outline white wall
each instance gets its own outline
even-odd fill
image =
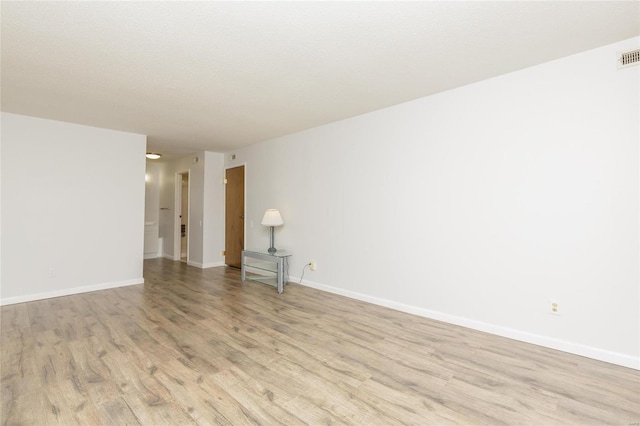
[[[146,160],[145,183],[145,222],[159,223],[159,205],[160,183],[160,173],[161,167],[159,163],[154,163],[153,160]]]
[[[202,268],[224,265],[221,253],[224,246],[224,190],[221,180],[223,169],[223,154],[208,152],[200,152],[196,154],[161,164],[160,207],[169,210],[161,210],[160,219],[160,236],[163,240],[162,248],[164,257],[173,258],[175,225],[176,221],[175,214],[176,203],[175,196],[175,177],[177,173],[189,172],[190,207],[188,232],[189,256],[189,264]],[[195,163],[194,158],[199,159]]]
[[[276,230],[276,247],[292,250],[291,275],[299,277],[305,262],[317,260],[317,272],[305,272],[306,284],[419,314],[640,369],[639,218],[639,67],[616,70],[616,51],[637,48],[640,40],[636,38],[446,92],[255,145],[226,155],[226,165],[247,163],[247,247],[267,247],[268,231],[259,224],[265,208],[280,208],[286,225]],[[550,298],[560,301],[561,316],[549,314]]]
[[[142,283],[145,167],[146,136],[10,114],[2,112],[2,179],[1,183],[2,211],[2,284],[0,300],[2,304],[13,303],[124,285]]]
[[[159,222],[160,208],[159,204],[160,186],[160,165],[154,160],[146,160],[145,187],[145,220],[144,253],[145,259],[158,257],[159,249]]]
[[[220,266],[224,265],[224,258],[221,254],[225,247],[225,212],[224,208],[225,192],[225,188],[222,182],[224,175],[224,155],[220,153],[204,152],[205,166],[204,174],[203,215],[203,267]]]

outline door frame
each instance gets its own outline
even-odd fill
[[[231,169],[244,166],[244,186],[243,190],[244,196],[243,205],[244,203],[244,209],[243,214],[245,219],[243,225],[243,245],[242,249],[245,250],[246,248],[247,232],[247,213],[246,215],[247,207],[247,161],[242,163],[238,163],[231,165],[226,165],[224,168],[223,183],[226,178],[226,173],[228,169]],[[225,221],[224,228],[225,254],[226,252],[226,198],[227,186],[225,183],[224,188],[224,205]],[[225,257],[225,261],[223,262],[226,266],[226,254]]]
[[[181,220],[180,216],[182,213],[182,178],[185,173],[188,177],[187,194],[187,201],[188,207],[186,232],[187,230],[187,264],[189,261],[189,253],[190,239],[188,235],[190,231],[191,201],[191,170],[189,169],[182,172],[177,172],[175,175],[174,220],[173,261],[181,261]]]

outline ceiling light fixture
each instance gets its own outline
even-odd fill
[[[158,153],[157,153],[150,152],[146,153],[146,158],[154,160],[157,159],[161,158],[162,155]]]

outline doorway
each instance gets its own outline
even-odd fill
[[[241,268],[241,251],[244,250],[245,200],[245,165],[227,169],[226,168],[225,175],[225,261],[226,265],[237,268]]]
[[[189,200],[190,193],[189,178],[189,171],[176,174],[176,187],[175,201],[176,209],[174,240],[174,260],[179,260],[188,263],[189,257],[189,209],[190,205]]]

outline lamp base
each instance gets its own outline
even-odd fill
[[[274,254],[277,250],[274,246],[274,226],[270,226],[270,246],[268,250],[269,255],[270,254]]]

